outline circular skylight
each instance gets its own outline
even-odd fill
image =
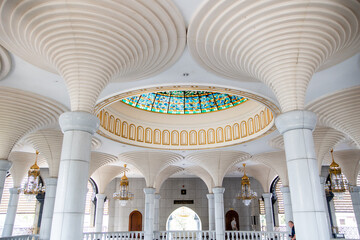
[[[162,92],[147,93],[122,99],[122,102],[131,106],[144,110],[155,112],[171,114],[195,114],[212,112],[227,109],[240,104],[248,100],[249,99],[239,96],[216,92],[198,91],[168,91]]]

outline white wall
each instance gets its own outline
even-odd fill
[[[166,230],[166,223],[169,216],[173,211],[182,206],[189,207],[197,213],[201,221],[203,230],[208,230],[208,201],[206,196],[208,190],[204,182],[198,178],[170,178],[165,181],[160,191],[161,198],[160,201],[160,231]],[[236,200],[236,196],[240,189],[241,178],[225,178],[223,184],[225,188],[224,199],[225,215],[228,210],[234,210],[238,212],[239,216],[240,230],[251,230],[251,224],[250,215],[257,215],[257,222],[259,225],[259,208],[257,199],[247,208],[240,200]],[[121,207],[118,201],[115,201],[115,216],[114,231],[128,231],[129,216],[132,211],[137,210],[143,214],[143,222],[144,220],[144,204],[145,204],[143,188],[145,187],[145,180],[141,178],[131,178],[129,186],[131,191],[135,194],[135,198],[125,207]],[[256,180],[251,178],[252,188],[261,196],[263,192],[261,185]],[[182,205],[178,204],[174,204],[174,200],[194,200],[194,204]],[[181,195],[181,189],[187,189],[187,195]],[[120,179],[116,179],[116,187],[118,191]]]

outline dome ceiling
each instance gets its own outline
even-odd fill
[[[190,114],[207,113],[230,108],[247,101],[247,98],[239,96],[216,92],[200,91],[176,91],[154,92],[129,97],[121,100],[124,103],[137,108],[153,112],[172,114]]]
[[[226,88],[214,87],[187,86],[164,87],[160,89],[156,87],[136,90],[118,95],[105,99],[96,106],[96,114],[100,120],[99,134],[107,138],[123,143],[144,147],[160,149],[193,149],[214,148],[232,145],[253,140],[262,136],[274,130],[274,114],[278,114],[278,108],[272,103],[266,99],[252,93]]]

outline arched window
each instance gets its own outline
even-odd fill
[[[201,221],[198,215],[191,209],[187,207],[181,207],[172,212],[168,218],[166,226],[167,231],[189,231],[193,230],[198,231],[202,230]]]
[[[35,214],[37,205],[37,201],[35,196],[28,198],[24,194],[20,194],[19,197],[17,212],[14,225],[13,235],[31,234],[34,227]],[[10,174],[5,181],[3,193],[0,206],[0,221],[4,223],[6,215],[9,199],[10,196],[9,189],[13,187],[13,180]],[[21,186],[23,187],[27,180],[25,177]],[[1,233],[3,225],[2,224],[0,229]]]
[[[84,232],[91,232],[95,230],[94,228],[95,226],[95,211],[96,203],[95,199],[97,192],[97,187],[95,183],[91,178],[88,182],[87,188],[88,190],[86,197],[85,211],[84,216],[84,228],[83,226]]]

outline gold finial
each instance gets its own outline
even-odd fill
[[[333,153],[333,149],[330,150],[332,158],[332,162],[330,166],[330,167],[334,168],[338,168],[339,166],[340,165],[336,163],[334,159]]]

